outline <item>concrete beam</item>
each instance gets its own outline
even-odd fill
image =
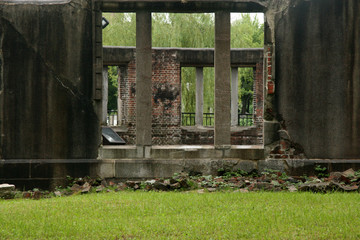
[[[136,144],[142,146],[151,145],[152,111],[152,93],[151,89],[152,65],[152,54],[151,50],[152,46],[151,25],[151,12],[145,11],[138,11],[136,14],[136,56],[137,54],[136,61]]]
[[[214,66],[214,48],[153,48],[154,51],[175,51],[176,56],[182,67],[210,67]],[[104,65],[125,65],[129,62],[135,58],[135,47],[125,47],[103,46],[103,59]],[[232,67],[241,66],[255,66],[257,62],[262,62],[263,56],[263,48],[248,48],[244,49],[236,48],[232,48],[231,51],[231,63]]]
[[[214,58],[215,66],[215,113],[214,136],[214,145],[219,147],[231,145],[230,123],[231,119],[230,106],[230,67],[231,67],[230,60],[230,12],[224,11],[219,11],[215,13],[215,54]]]
[[[197,12],[199,13],[221,11],[219,10],[234,12],[265,12],[265,7],[268,3],[264,2],[264,0],[252,0],[251,2],[248,0],[224,0],[220,1],[216,0],[193,0],[189,1],[169,0],[140,0],[142,1],[134,0],[96,0],[96,2],[100,4],[101,10],[104,12],[135,12],[139,10],[144,9],[151,12],[175,12],[192,13]]]
[[[108,66],[115,65],[125,65],[135,58],[135,47],[126,47],[108,46],[104,46],[103,49],[103,61],[104,65],[110,65]]]
[[[196,70],[196,105],[195,120],[195,124],[198,126],[202,126],[203,124],[203,101],[204,103],[203,96],[203,88],[204,90],[203,81],[203,68],[201,67],[197,67]]]

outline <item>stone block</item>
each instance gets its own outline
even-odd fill
[[[269,160],[260,160],[259,159],[257,168],[259,172],[263,172],[266,169],[277,170],[283,172],[281,171],[285,171],[285,161],[280,159],[276,160],[272,160],[267,159]]]
[[[115,161],[113,160],[104,160],[106,161],[101,161],[98,166],[97,171],[97,175],[102,178],[114,178],[115,176]]]
[[[235,149],[225,150],[224,153],[224,157],[227,158],[233,158],[247,160],[257,160],[264,159],[264,149],[250,148],[246,149]]]
[[[183,164],[181,160],[158,160],[148,159],[146,160],[119,160],[115,161],[115,177],[123,179],[138,179],[161,178],[170,177],[177,172],[181,172],[182,168],[182,164]]]
[[[112,159],[131,158],[136,158],[137,156],[137,148],[134,146],[119,147],[115,147],[111,146],[112,147],[104,147],[99,149],[99,155],[101,159]]]
[[[236,162],[238,163],[233,167],[233,171],[240,170],[242,170],[246,172],[250,172],[256,169],[257,169],[257,165],[256,161],[241,160]]]
[[[279,134],[278,132],[280,128],[280,124],[277,122],[264,121],[264,144],[267,145],[279,140]]]

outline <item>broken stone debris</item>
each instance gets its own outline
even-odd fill
[[[241,176],[243,175],[231,176],[193,176],[183,173],[179,176],[178,175],[168,179],[155,179],[144,181],[129,181],[116,183],[112,181],[106,182],[105,180],[101,181],[75,181],[71,187],[54,191],[51,195],[59,197],[76,194],[82,194],[92,192],[104,192],[121,191],[129,189],[134,190],[156,191],[193,190],[197,191],[198,193],[213,192],[221,190],[233,191],[235,193],[246,193],[252,191],[287,191],[291,192],[306,191],[317,193],[325,193],[338,191],[345,192],[350,192],[359,191],[360,181],[360,171],[355,172],[352,168],[342,172],[331,172],[328,178],[319,178],[315,176],[310,177],[288,176],[280,172],[274,171],[266,172],[261,175]],[[16,195],[15,186],[8,184],[0,184],[0,198],[11,199]],[[33,189],[35,190],[23,192],[21,197],[32,199],[39,199],[50,196],[49,192],[43,192],[37,189]]]

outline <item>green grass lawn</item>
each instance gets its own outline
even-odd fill
[[[0,239],[360,239],[360,193],[351,194],[335,193],[330,194],[290,193],[285,192],[277,193],[264,192],[250,193],[239,193],[221,192],[200,194],[195,192],[126,192],[93,194],[37,200],[20,199],[16,200],[0,200]]]

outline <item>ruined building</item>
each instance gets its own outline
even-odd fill
[[[291,174],[311,173],[315,164],[321,164],[330,169],[359,168],[360,158],[360,14],[360,2],[356,0],[171,0],[36,0],[28,1],[2,0],[0,7],[0,180],[20,185],[49,187],[59,185],[66,176],[100,176],[106,178],[143,178],[171,176],[174,172],[189,171],[211,174],[222,168],[250,170],[268,168],[284,170]],[[151,48],[151,12],[215,12],[215,49],[171,49]],[[196,127],[182,127],[180,75],[181,67],[196,66],[199,85],[197,104],[201,107],[201,67],[215,66],[215,103],[213,127],[201,127],[202,108],[198,107],[195,115]],[[265,17],[265,40],[263,49],[230,49],[230,12],[263,12]],[[121,79],[122,125],[112,128],[127,141],[127,145],[102,145],[102,126],[106,125],[106,73],[103,68],[110,65],[119,66]],[[136,12],[137,24],[136,34],[137,44],[136,48],[104,47],[102,43],[102,12]],[[234,93],[230,88],[238,66],[248,66],[254,68],[254,109],[252,126],[245,128],[237,126],[238,116],[232,108]]]

